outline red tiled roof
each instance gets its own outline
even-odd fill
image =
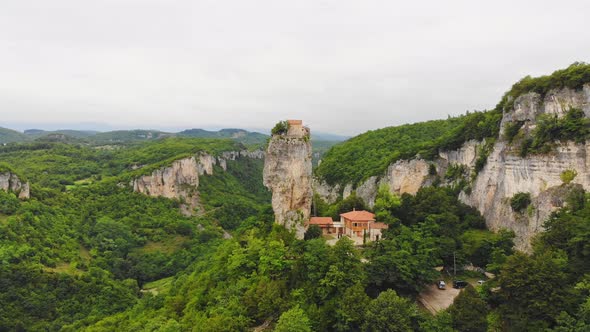
[[[388,225],[384,223],[380,222],[376,222],[372,224],[372,228],[377,229],[388,229]]]
[[[353,211],[341,214],[340,215],[340,216],[352,221],[367,221],[376,219],[374,214],[367,211],[361,210],[363,211]]]
[[[332,225],[333,223],[333,221],[331,217],[312,217],[311,219],[310,217],[309,225]]]

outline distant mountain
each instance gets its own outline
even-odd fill
[[[350,138],[349,136],[346,136],[335,134],[320,132],[316,132],[312,131],[311,136],[312,140],[319,141],[334,141],[339,142],[344,141]]]
[[[105,143],[125,143],[150,140],[157,139],[174,136],[176,134],[164,132],[156,130],[142,130],[138,129],[136,130],[123,130],[106,132],[98,133],[88,138],[95,143],[107,144]]]
[[[33,129],[26,129],[23,133],[13,130],[4,128],[0,128],[0,144],[5,143],[30,141],[34,140],[51,141],[78,142],[85,142],[91,144],[120,144],[158,139],[175,136],[180,137],[232,139],[248,146],[263,146],[266,142],[269,136],[259,132],[236,128],[229,128],[216,131],[196,128],[186,130],[176,133],[167,132],[156,130],[121,130],[102,132],[90,130],[81,130],[65,129],[55,130]],[[349,137],[328,133],[316,132],[312,132],[312,139],[314,143],[319,148],[314,150],[323,154],[331,146],[347,139]]]
[[[69,136],[75,138],[85,138],[89,137],[94,136],[100,132],[97,131],[83,130],[59,129],[61,130],[48,131],[40,129],[28,129],[24,131],[24,134],[38,138],[54,134],[61,134]]]
[[[233,139],[246,145],[261,145],[265,143],[269,136],[256,132],[252,132],[241,129],[229,128],[231,129],[222,129],[218,131],[210,131],[202,129],[191,129],[180,132],[176,135],[183,137],[212,138],[228,138]]]
[[[51,132],[42,135],[34,140],[37,142],[51,142],[72,143],[87,143],[87,141],[83,138],[73,136],[69,135],[59,132]]]
[[[10,129],[0,127],[0,144],[16,142],[20,142],[30,140],[30,137],[20,132]]]

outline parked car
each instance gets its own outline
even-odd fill
[[[485,281],[483,280],[478,280],[478,282],[476,282],[480,285],[483,285]]]
[[[445,281],[441,280],[438,283],[438,289],[444,290],[445,288],[446,290],[446,285]]]
[[[457,289],[465,288],[468,284],[466,281],[460,280],[454,280],[453,283],[453,287]]]

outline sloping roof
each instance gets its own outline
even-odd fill
[[[311,219],[310,217],[309,225],[332,225],[333,223],[333,221],[331,217],[312,217]]]
[[[360,211],[353,211],[341,214],[340,215],[340,216],[352,221],[365,221],[374,220],[376,216],[372,213],[367,211],[362,210]]]
[[[375,229],[388,229],[388,225],[382,222],[376,222],[374,223],[373,223],[371,227]]]

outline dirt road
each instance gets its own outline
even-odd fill
[[[447,289],[443,290],[439,290],[436,285],[429,285],[424,291],[419,294],[418,299],[430,312],[434,314],[449,307],[453,303],[454,299],[460,292],[460,290],[447,286]]]

